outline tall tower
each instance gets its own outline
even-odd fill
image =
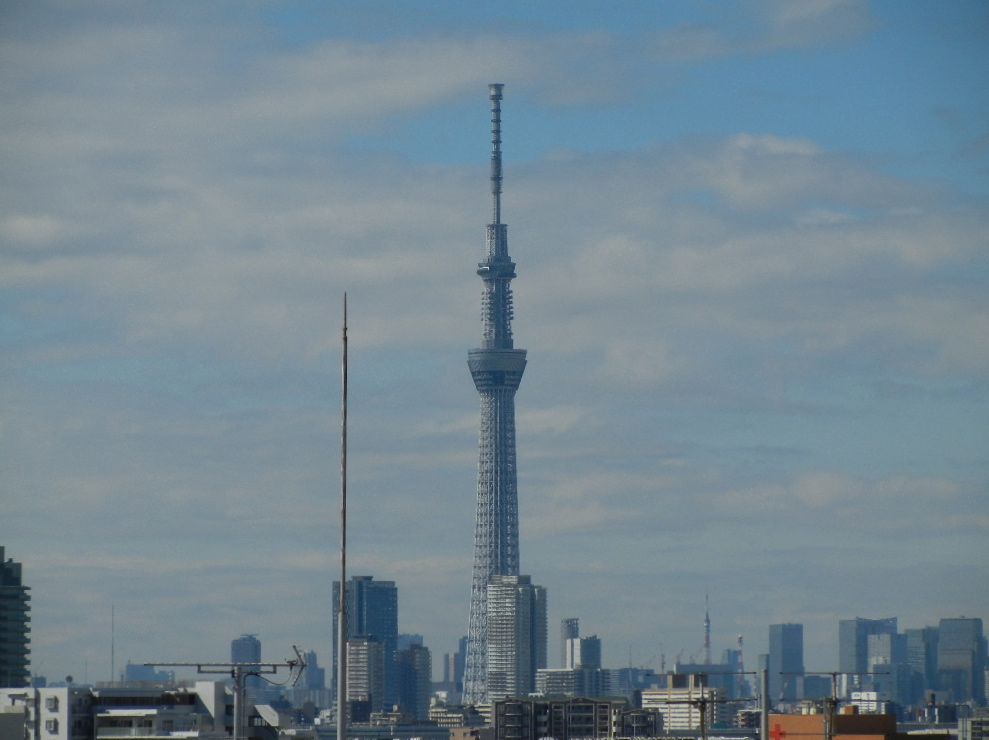
[[[519,570],[517,480],[514,400],[526,363],[526,350],[514,348],[511,327],[513,315],[511,280],[516,277],[515,264],[508,255],[507,226],[501,222],[502,167],[501,158],[501,105],[503,84],[490,84],[489,89],[492,117],[491,189],[493,206],[492,222],[486,226],[486,254],[476,270],[483,283],[481,308],[482,320],[482,347],[468,351],[468,365],[480,399],[479,457],[473,569],[464,686],[464,703],[478,704],[486,701],[487,645],[487,585],[493,576],[518,576]]]

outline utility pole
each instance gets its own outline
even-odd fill
[[[228,674],[234,679],[234,709],[233,740],[247,740],[246,681],[247,676],[261,676],[275,674],[279,668],[288,668],[290,672],[289,682],[293,686],[297,683],[306,666],[304,659],[297,647],[292,645],[297,658],[280,663],[240,662],[235,663],[211,662],[167,662],[143,663],[149,667],[179,667],[196,668],[198,674]]]
[[[769,712],[770,708],[769,689],[769,672],[767,667],[760,670],[760,703],[761,707],[760,718],[760,740],[768,740],[769,736]]]

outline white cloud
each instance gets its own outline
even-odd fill
[[[690,23],[659,31],[652,40],[651,51],[657,60],[670,63],[696,63],[723,57],[761,56],[791,49],[813,48],[836,43],[848,42],[859,38],[873,26],[868,6],[863,0],[816,0],[794,3],[782,0],[748,4],[734,24],[723,24],[729,31],[709,23]]]

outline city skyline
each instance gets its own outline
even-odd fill
[[[556,2],[475,7],[437,1],[420,12],[353,2],[246,7],[241,4],[86,6],[12,2],[0,10],[0,166],[0,341],[1,544],[22,567],[32,598],[32,671],[54,677],[109,679],[113,604],[117,662],[224,658],[236,634],[258,634],[267,660],[289,656],[291,643],[331,656],[330,582],[337,571],[339,297],[351,296],[350,571],[397,583],[404,631],[421,633],[436,656],[453,649],[466,624],[477,470],[477,394],[463,368],[463,348],[476,345],[477,285],[472,279],[489,202],[484,157],[488,143],[487,83],[506,82],[506,210],[525,269],[514,284],[517,334],[533,349],[517,414],[522,569],[550,593],[548,623],[572,615],[601,639],[606,666],[703,652],[704,594],[709,593],[713,655],[745,635],[746,665],[767,649],[767,624],[802,623],[807,670],[836,669],[840,619],[898,617],[901,630],[935,624],[944,616],[989,616],[982,564],[988,560],[989,335],[989,163],[984,4],[835,3],[621,4],[613,11]]]

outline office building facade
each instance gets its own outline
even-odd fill
[[[774,624],[769,626],[769,648],[768,661],[770,702],[774,703],[779,702],[793,702],[802,698],[802,681],[804,672],[803,651],[803,624],[786,623],[784,624]]]
[[[985,678],[987,659],[986,639],[983,630],[983,621],[979,618],[960,618],[940,619],[938,630],[939,635],[937,652],[938,658],[938,685],[941,690],[949,692],[952,701],[961,703],[971,701],[981,705],[986,704]]]
[[[424,720],[428,718],[432,688],[432,663],[430,650],[421,644],[414,643],[396,653],[396,668],[398,675],[398,705],[403,712],[419,720]]]
[[[347,639],[372,637],[380,643],[383,656],[383,695],[378,696],[382,706],[389,706],[397,701],[397,683],[394,666],[394,662],[398,639],[398,592],[394,581],[377,581],[371,576],[354,576],[347,582],[346,595]],[[333,635],[337,635],[340,592],[340,581],[334,581],[332,589],[332,600],[333,616],[332,623]],[[335,696],[337,671],[337,642],[334,638],[333,645],[331,687]]]
[[[891,634],[897,634],[897,618],[868,619],[857,617],[853,619],[839,620],[839,662],[838,669],[841,673],[850,674],[853,678],[852,685],[856,684],[858,677],[865,675],[869,670],[868,653],[868,635]]]
[[[595,634],[587,637],[575,637],[567,641],[564,667],[570,669],[598,669],[602,668],[601,659],[601,641]]]

